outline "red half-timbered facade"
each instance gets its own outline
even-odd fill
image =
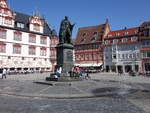
[[[103,61],[103,47],[102,45],[103,39],[109,31],[109,28],[108,19],[105,23],[100,25],[87,27],[79,28],[78,30],[77,37],[76,37],[74,42],[75,48],[75,65],[77,65],[83,68],[87,68],[102,69]]]
[[[140,26],[139,31],[141,38],[140,37],[141,47],[140,51],[141,55],[141,62],[142,68],[141,69],[141,73],[150,73],[150,22],[143,22]]]

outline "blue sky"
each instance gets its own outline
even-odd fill
[[[150,5],[150,0],[8,0],[8,2],[10,6],[10,8],[16,11],[31,15],[32,15],[35,10],[38,9],[41,15],[45,17],[50,26],[56,29],[57,33],[59,31],[60,23],[64,16],[68,16],[72,24],[76,23],[75,27],[73,31],[73,36],[71,37],[76,37],[76,34],[79,27],[91,26],[96,25],[103,24],[108,17],[111,29],[111,30],[115,30],[124,28],[125,27],[129,28],[130,27],[134,27],[138,26],[141,22],[146,21],[150,21],[150,10],[149,3]]]

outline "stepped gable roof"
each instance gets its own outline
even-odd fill
[[[137,27],[133,27],[135,28],[128,28],[127,30],[127,28],[119,30],[113,31],[111,31],[108,33],[106,38],[114,38],[118,37],[127,36],[136,35],[138,33],[138,29],[140,28]]]
[[[105,28],[105,24],[100,24],[102,25],[92,26],[80,28],[78,30],[77,36],[75,40],[75,45],[86,44],[98,42],[102,40]],[[95,40],[94,38],[95,36]]]
[[[15,29],[27,32],[30,32],[29,28],[29,24],[30,18],[33,17],[22,13],[15,12]],[[50,28],[44,19],[43,18],[44,24],[44,31],[43,35],[51,35],[51,29]],[[22,23],[24,24],[24,28],[21,28],[17,27],[17,22]]]

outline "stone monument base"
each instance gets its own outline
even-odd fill
[[[82,81],[84,79],[80,77],[75,77],[65,76],[61,76],[57,78],[47,77],[46,76],[46,81],[54,81],[63,82],[67,82],[78,81]]]
[[[70,77],[66,76],[62,76],[58,78],[58,81],[63,82],[76,81],[82,81],[84,79],[80,77]]]

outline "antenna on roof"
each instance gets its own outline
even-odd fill
[[[38,8],[36,8],[34,13],[33,11],[33,16],[41,17],[40,16],[40,14]]]
[[[45,15],[42,15],[42,19],[45,20],[46,20]]]
[[[108,18],[106,18],[105,23],[106,24],[110,23],[109,22]]]

